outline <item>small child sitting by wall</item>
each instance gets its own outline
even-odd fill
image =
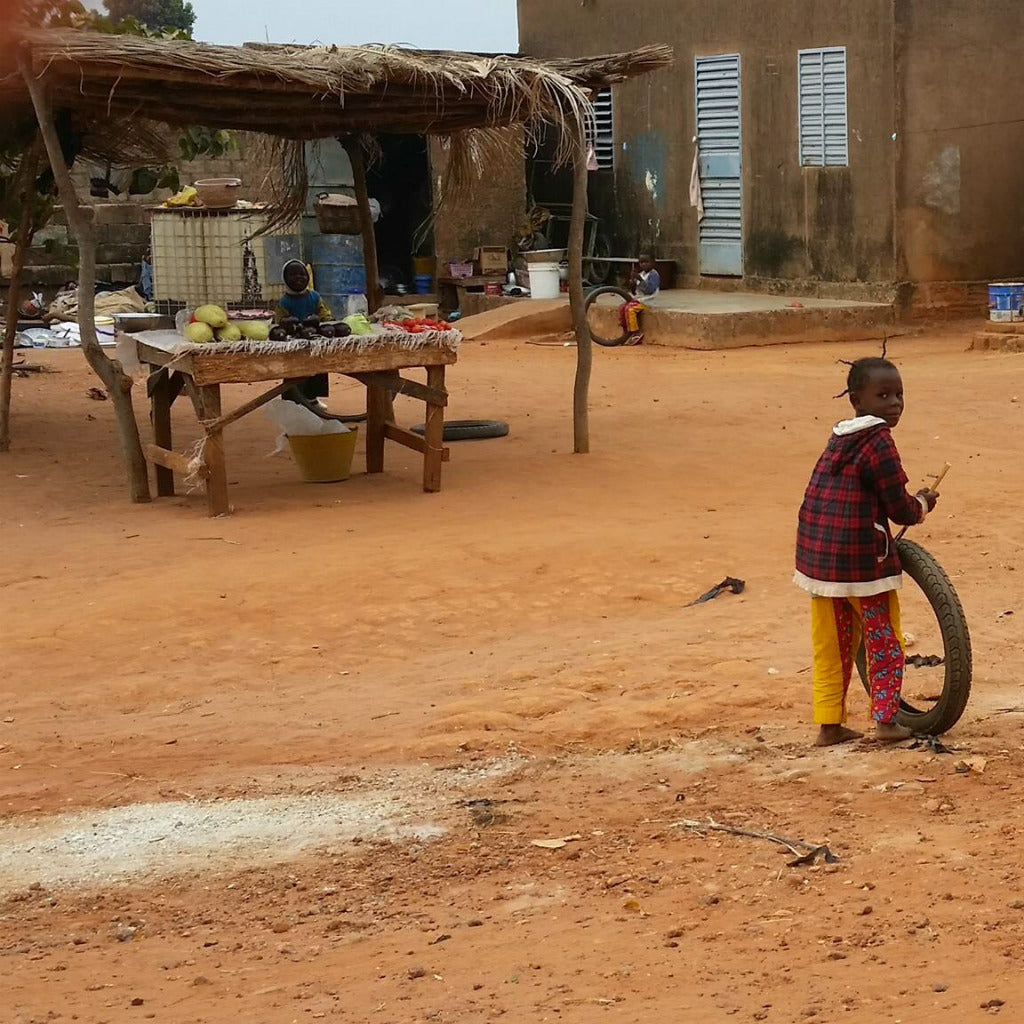
[[[653,299],[660,292],[661,280],[652,255],[648,253],[642,253],[638,258],[630,283],[630,291],[634,297],[633,300],[623,305],[620,313],[622,326],[630,333],[624,344],[629,345],[643,344],[644,336],[640,328],[640,314],[648,310],[645,300]]]

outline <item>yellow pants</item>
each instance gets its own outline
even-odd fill
[[[864,640],[871,693],[873,718],[878,722],[893,722],[899,709],[905,659],[898,592],[893,591],[868,598],[831,598],[813,597],[811,614],[814,655],[814,715],[816,724],[828,725],[845,723],[847,716],[847,697],[857,652]]]

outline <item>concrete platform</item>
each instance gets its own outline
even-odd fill
[[[969,351],[999,351],[1020,353],[1024,351],[1024,323],[1006,323],[988,322],[983,330],[974,335]]]
[[[813,298],[805,298],[738,292],[719,292],[704,290],[667,290],[652,300],[643,322],[646,344],[709,350],[793,343],[877,339],[895,327],[895,310],[892,304]],[[567,297],[548,301],[494,299],[482,301],[463,322],[471,337],[548,337],[572,330]],[[615,334],[620,301],[611,295],[591,309],[592,327],[610,336]]]
[[[879,338],[895,326],[895,310],[891,304],[771,295],[756,293],[711,291],[705,290],[667,290],[649,302],[650,309],[643,319],[644,340],[650,344],[710,350],[806,342],[843,341]],[[612,298],[605,309],[592,310],[591,317],[596,330],[607,324],[608,333],[613,333],[618,303]]]

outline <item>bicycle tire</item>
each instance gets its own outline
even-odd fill
[[[923,592],[937,618],[944,648],[945,677],[941,697],[930,710],[924,712],[902,699],[898,721],[918,734],[938,736],[952,729],[962,717],[970,697],[973,671],[973,656],[970,635],[962,605],[954,587],[942,567],[932,555],[917,543],[905,539],[897,542],[903,570]],[[870,693],[863,643],[856,658],[858,672],[866,691]]]
[[[443,440],[449,442],[464,440],[477,440],[501,438],[508,435],[510,429],[508,423],[501,421],[479,420],[454,420],[444,423]],[[419,424],[412,427],[412,432],[422,436],[425,431],[425,424]]]
[[[625,302],[633,301],[633,296],[625,290],[614,286],[601,286],[590,291],[586,297],[584,310],[585,315],[589,314],[590,308],[597,299],[603,295],[614,295],[620,298]],[[629,331],[624,328],[619,336],[612,338],[605,338],[598,335],[591,326],[591,338],[595,343],[604,347],[618,347],[624,344],[629,336]]]

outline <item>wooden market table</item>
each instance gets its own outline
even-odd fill
[[[174,474],[203,481],[211,517],[230,513],[224,442],[224,429],[283,393],[298,380],[324,373],[337,373],[357,379],[367,387],[366,472],[383,472],[386,439],[423,454],[423,491],[440,491],[442,463],[449,460],[449,450],[443,446],[444,413],[448,396],[445,386],[445,367],[457,362],[458,332],[436,332],[421,336],[390,332],[359,338],[280,343],[268,342],[216,343],[204,346],[187,344],[175,331],[148,331],[129,336],[136,342],[139,362],[148,367],[147,392],[150,400],[154,442],[143,446],[147,460],[155,466],[158,496],[174,496]],[[192,454],[175,452],[172,439],[171,408],[183,391],[189,396],[205,435]],[[397,425],[394,420],[392,397],[399,394],[422,400],[427,405],[423,437]],[[221,385],[278,381],[268,390],[228,412],[222,410]],[[403,377],[399,370],[425,368],[426,384]]]

